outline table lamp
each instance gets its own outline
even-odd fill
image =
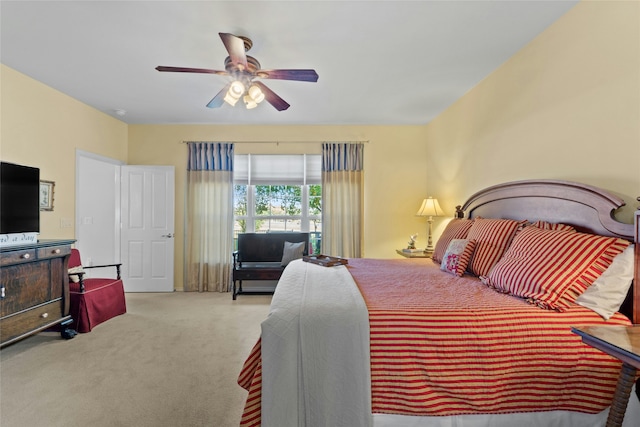
[[[432,197],[427,197],[429,198],[424,199],[421,206],[416,215],[428,217],[427,221],[428,223],[427,241],[427,245],[424,251],[426,253],[432,253],[434,249],[432,241],[432,225],[434,216],[442,216],[443,212],[439,205],[438,201]]]

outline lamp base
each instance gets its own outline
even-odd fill
[[[433,235],[432,228],[433,218],[430,216],[428,219],[427,240],[427,244],[424,251],[425,255],[428,254],[432,254],[434,250],[434,248],[432,238],[432,233]]]

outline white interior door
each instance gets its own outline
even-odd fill
[[[171,292],[175,290],[173,277],[174,273],[174,166],[122,166],[121,171],[121,238],[122,276],[126,292]]]
[[[120,202],[121,198],[120,173],[123,162],[80,150],[76,150],[76,200],[75,247],[80,250],[83,264],[87,266],[119,263],[121,259],[120,233],[121,229],[120,218]],[[93,269],[87,270],[87,277],[112,277],[104,274],[115,274],[115,269]],[[72,227],[73,220],[61,217],[60,228]]]

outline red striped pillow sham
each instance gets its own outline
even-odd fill
[[[471,273],[477,276],[486,276],[491,269],[502,256],[516,233],[523,226],[528,222],[526,220],[520,221],[505,219],[488,219],[477,217],[466,236],[467,239],[476,241],[476,247],[467,270]]]
[[[444,255],[452,239],[465,239],[469,230],[473,224],[473,220],[456,218],[450,221],[445,228],[442,234],[436,243],[432,258],[435,262],[440,263],[442,262]]]
[[[543,308],[565,311],[586,288],[602,274],[611,263],[614,257],[623,251],[630,243],[622,239],[568,231],[545,230],[534,227],[527,227],[516,235],[511,245],[500,261],[493,268],[486,279],[488,285],[499,291],[525,298],[530,302]]]
[[[551,223],[544,221],[537,221],[528,225],[530,226],[535,227],[547,230],[560,231],[576,231],[574,227],[566,224],[558,223]]]

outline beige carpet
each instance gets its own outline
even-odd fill
[[[260,323],[267,315],[271,296],[243,295],[233,302],[230,294],[177,292],[164,294],[127,294],[128,313],[105,322],[86,334],[81,334],[68,341],[62,340],[57,332],[43,332],[0,350],[0,427],[157,426],[238,426],[246,394],[235,382],[246,357],[260,335]]]

